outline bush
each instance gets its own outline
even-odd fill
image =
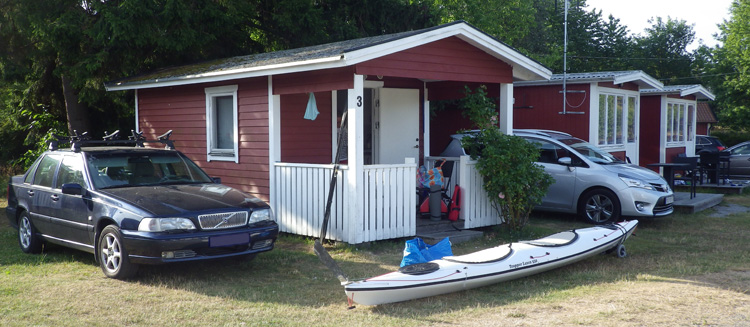
[[[477,169],[484,179],[484,187],[494,207],[512,230],[520,230],[527,224],[531,211],[536,204],[540,203],[553,179],[541,166],[535,164],[539,156],[539,150],[533,145],[522,138],[501,133],[497,125],[497,112],[494,104],[486,95],[485,87],[480,87],[473,94],[467,86],[465,104],[466,113],[479,130],[475,137],[465,137],[462,142],[468,153],[472,153],[472,159],[477,160]]]
[[[711,133],[711,136],[717,137],[719,139],[728,147],[730,147],[739,143],[750,140],[750,132],[743,130],[738,130],[726,128],[722,128],[718,129],[714,129]]]

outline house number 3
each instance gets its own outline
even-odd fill
[[[357,96],[357,107],[362,107],[362,96]]]

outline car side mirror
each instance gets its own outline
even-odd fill
[[[216,184],[221,184],[221,182],[222,182],[220,177],[212,177],[213,182]]]
[[[63,184],[61,188],[62,188],[62,192],[63,194],[74,195],[83,195],[84,193],[84,189],[80,184],[74,183],[71,183],[67,184]]]
[[[572,165],[572,161],[571,157],[563,157],[558,159],[558,163],[563,165],[570,166]]]

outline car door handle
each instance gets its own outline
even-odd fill
[[[29,196],[34,196],[34,191],[32,190],[28,190],[27,193]]]
[[[53,201],[57,201],[59,200],[59,196],[55,194],[56,195],[51,195],[50,197]]]

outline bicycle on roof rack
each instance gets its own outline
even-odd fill
[[[49,150],[57,150],[60,144],[69,143],[71,148],[74,152],[80,152],[82,146],[124,146],[145,147],[145,143],[160,143],[165,145],[165,149],[171,150],[175,150],[174,141],[169,138],[174,131],[170,130],[163,134],[158,136],[156,140],[147,140],[142,131],[138,132],[131,130],[131,135],[126,139],[120,139],[120,131],[117,130],[110,134],[106,130],[102,140],[92,140],[87,131],[79,134],[77,130],[73,130],[73,135],[66,136],[62,136],[52,133],[53,140],[49,141]]]

